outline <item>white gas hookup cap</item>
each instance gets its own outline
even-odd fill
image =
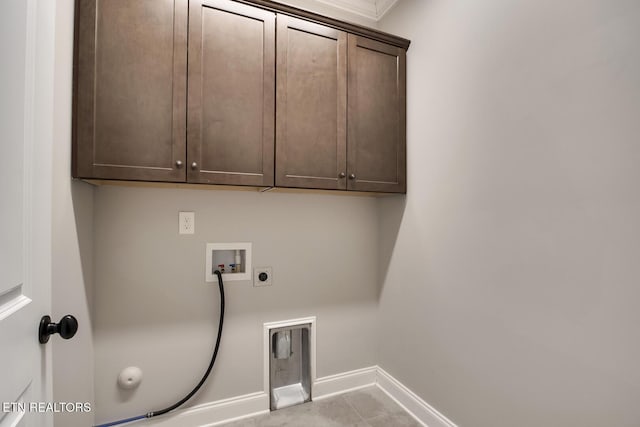
[[[143,374],[140,368],[133,366],[125,368],[121,371],[118,377],[118,384],[121,388],[126,389],[132,389],[137,387],[141,382]]]

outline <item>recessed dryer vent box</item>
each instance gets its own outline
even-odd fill
[[[217,282],[217,278],[214,274],[214,270],[218,269],[222,271],[222,275],[223,281],[240,281],[244,280],[248,281],[252,280],[251,252],[252,248],[252,243],[207,243],[206,248],[206,282]]]

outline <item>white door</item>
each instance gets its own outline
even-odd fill
[[[43,0],[3,0],[0,18],[0,427],[27,426],[53,426],[53,415],[49,412],[40,413],[30,404],[51,401],[50,345],[39,345],[37,331],[41,316],[50,312],[51,290],[51,155],[53,111],[53,69],[55,2]]]

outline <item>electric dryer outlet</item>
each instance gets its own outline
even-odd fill
[[[253,282],[255,287],[272,286],[272,267],[255,267],[254,269]]]

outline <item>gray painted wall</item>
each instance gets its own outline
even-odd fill
[[[71,109],[74,0],[57,0],[55,4],[55,41],[54,102],[52,163],[52,234],[51,239],[52,261],[52,320],[57,321],[66,314],[73,314],[79,320],[79,331],[72,340],[62,340],[58,337],[53,337],[48,345],[52,347],[53,385],[53,397],[56,402],[93,402],[94,386],[93,382],[94,360],[91,314],[92,297],[93,203],[93,188],[85,183],[71,181]],[[54,414],[55,426],[85,427],[93,424],[93,413],[60,413]]]
[[[638,331],[640,320],[640,220],[640,136],[640,3],[634,0],[540,1],[489,0],[481,2],[402,0],[381,23],[381,29],[413,39],[408,58],[408,197],[381,201],[381,266],[386,275],[380,301],[380,329],[385,345],[379,347],[381,366],[462,427],[583,426],[637,426],[640,419],[640,341]]]
[[[253,266],[273,266],[273,287],[254,288],[250,282],[227,282],[226,287],[227,307],[223,340],[214,371],[206,385],[190,405],[261,391],[263,387],[262,323],[317,315],[317,376],[322,377],[375,364],[375,321],[377,310],[377,247],[378,217],[377,202],[374,198],[310,194],[293,194],[171,189],[100,187],[96,189],[94,214],[95,296],[95,345],[96,421],[101,422],[139,414],[171,404],[190,390],[208,364],[216,333],[219,303],[217,284],[204,282],[205,266],[204,250],[207,242],[253,242]],[[132,393],[123,393],[116,387],[116,378],[121,369],[131,365],[140,367],[145,374],[140,388]],[[178,212],[182,210],[195,212],[195,235],[178,235]]]

